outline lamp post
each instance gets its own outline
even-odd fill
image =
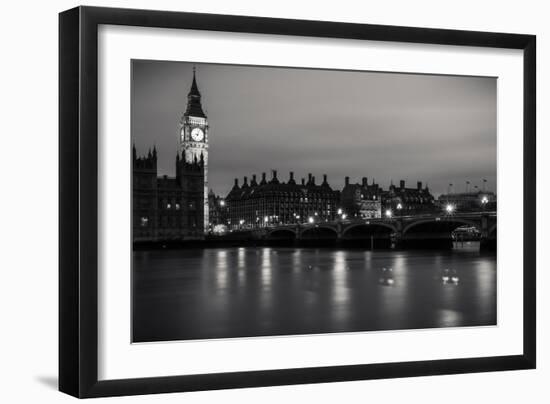
[[[403,207],[401,203],[398,203],[396,207],[398,211],[399,215],[400,218],[401,216],[401,211]]]
[[[486,207],[487,202],[488,204],[488,200],[487,196],[483,196],[481,200],[482,208],[483,211],[485,211]]]
[[[338,216],[337,219],[339,221],[345,220],[347,217],[346,213],[340,208],[338,208],[337,213]]]

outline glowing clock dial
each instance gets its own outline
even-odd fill
[[[203,140],[204,138],[204,132],[199,128],[194,128],[191,132],[191,136],[192,140],[199,142]]]

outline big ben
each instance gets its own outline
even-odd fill
[[[209,225],[208,186],[208,182],[207,178],[208,172],[208,143],[209,127],[207,117],[202,108],[201,101],[201,95],[197,85],[195,68],[193,68],[193,78],[191,88],[187,97],[188,101],[186,110],[180,121],[179,135],[180,137],[180,153],[185,160],[190,163],[199,162],[203,165],[203,194],[202,203],[204,211],[203,217],[204,223],[204,232],[208,230]]]

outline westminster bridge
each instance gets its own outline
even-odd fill
[[[496,249],[497,217],[496,212],[469,212],[449,214],[428,214],[409,216],[397,216],[388,218],[352,219],[340,219],[328,222],[271,225],[254,229],[247,229],[233,230],[232,237],[246,236],[259,241],[272,242],[295,242],[303,244],[321,242],[332,242],[358,245],[373,249],[381,247],[408,248],[451,248],[453,244],[453,233],[457,228],[466,226],[477,229],[481,249]]]

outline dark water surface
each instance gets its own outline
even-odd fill
[[[488,325],[496,325],[496,256],[477,252],[477,244],[471,243],[460,249],[449,251],[367,251],[348,249],[258,247],[139,251],[134,251],[133,296],[133,342],[341,332]]]

